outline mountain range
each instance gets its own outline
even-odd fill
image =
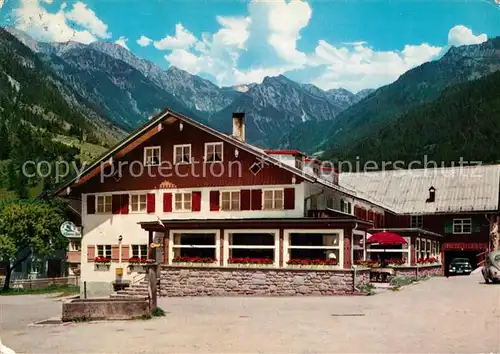
[[[326,158],[343,158],[347,151],[351,151],[354,145],[364,140],[371,140],[374,133],[382,127],[393,123],[414,109],[433,101],[439,98],[444,90],[459,84],[479,79],[500,69],[500,37],[496,37],[481,44],[456,47],[451,47],[440,59],[425,63],[404,73],[398,80],[393,83],[378,89],[360,102],[351,106],[337,116],[333,122],[309,122],[295,126],[279,143],[283,146],[292,146],[297,141],[302,142],[298,148],[308,152],[325,151]]]
[[[339,113],[368,95],[373,90],[365,90],[357,94],[341,89],[324,91],[310,84],[300,84],[282,76],[265,78],[261,84],[254,84],[220,88],[209,81],[175,67],[164,70],[147,60],[139,58],[129,51],[117,44],[106,42],[94,42],[88,45],[73,42],[59,43],[49,43],[39,42],[24,33],[12,28],[7,29],[40,57],[63,81],[95,106],[100,107],[113,124],[127,131],[134,129],[152,115],[167,107],[185,114],[225,132],[231,132],[231,112],[242,111],[246,112],[248,142],[267,147],[277,146],[278,142],[295,126],[303,122],[319,122],[332,121]]]
[[[440,156],[456,156],[449,151],[463,152],[468,145],[442,132],[433,135],[427,126],[443,129],[452,122],[445,113],[454,100],[462,100],[448,110],[463,118],[473,114],[478,126],[483,126],[476,120],[488,121],[489,117],[484,117],[485,106],[476,102],[470,111],[463,102],[467,102],[467,94],[473,92],[476,98],[480,97],[481,86],[495,88],[496,72],[500,70],[500,38],[493,38],[481,44],[450,48],[442,57],[409,70],[393,83],[375,90],[364,90],[356,94],[343,89],[322,90],[313,85],[297,83],[284,76],[266,77],[263,82],[222,88],[200,77],[174,67],[164,70],[147,60],[139,58],[126,49],[114,43],[96,42],[86,45],[74,42],[58,43],[39,42],[16,29],[7,29],[27,47],[24,47],[4,30],[1,36],[4,54],[16,47],[16,64],[35,69],[36,75],[44,80],[38,85],[54,84],[49,87],[54,96],[56,89],[60,97],[58,106],[67,105],[71,115],[50,113],[50,106],[45,106],[39,128],[51,124],[61,134],[84,135],[105,146],[132,130],[165,107],[169,107],[222,131],[230,133],[231,127],[231,114],[240,110],[247,114],[247,141],[263,147],[298,149],[310,154],[319,154],[328,159],[345,159],[408,156],[428,152]],[[3,87],[10,87],[10,96],[19,88],[28,87],[31,79],[19,75],[17,66],[14,74],[8,65],[3,65]],[[37,113],[40,98],[29,96],[24,105]],[[488,113],[500,108],[500,104],[485,93]],[[476,141],[472,130],[466,129],[462,136],[466,140]],[[394,146],[396,141],[403,145],[407,140],[412,152]],[[436,139],[446,139],[453,144],[447,145]],[[495,154],[489,151],[484,153],[491,159]],[[59,119],[46,119],[53,114]],[[397,137],[388,142],[392,133]],[[420,137],[417,127],[425,134]]]

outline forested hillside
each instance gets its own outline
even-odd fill
[[[331,159],[335,158],[354,161],[358,155],[361,161],[391,161],[402,160],[408,163],[414,160],[422,161],[426,154],[429,160],[450,162],[459,160],[470,161],[495,162],[500,161],[500,72],[496,72],[481,79],[452,87],[444,91],[437,100],[414,109],[400,118],[394,124],[389,124],[357,144],[346,150],[344,155],[326,156]]]
[[[113,144],[124,135],[123,131],[110,124],[103,115],[98,114],[98,109],[89,104],[75,92],[68,87],[31,51],[5,30],[0,29],[0,199],[15,196],[26,198],[31,191],[32,196],[38,194],[42,188],[49,188],[53,181],[49,176],[43,181],[39,178],[27,178],[21,171],[22,165],[27,161],[47,161],[52,165],[57,159],[80,164],[81,160],[92,159],[103,150],[103,147]],[[80,147],[94,147],[85,151]],[[33,169],[26,170],[31,174]]]

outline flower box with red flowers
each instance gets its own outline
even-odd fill
[[[417,260],[417,264],[422,265],[429,265],[438,264],[440,263],[438,258],[434,257],[429,257],[425,258],[420,258]]]
[[[378,261],[366,260],[357,260],[359,261],[355,261],[355,265],[358,265],[363,267],[372,268],[377,268],[381,266],[379,262]]]
[[[287,262],[287,266],[294,268],[305,268],[326,267],[337,266],[338,264],[337,260],[333,259],[327,259],[329,260],[321,259],[292,259]]]
[[[402,266],[406,264],[406,258],[398,259],[393,259],[391,258],[386,261],[389,266]]]
[[[109,257],[96,257],[94,260],[95,263],[104,264],[109,264],[111,262],[111,258]]]
[[[209,257],[176,257],[171,261],[176,265],[180,265],[199,266],[212,266],[216,265],[217,259]]]
[[[243,258],[229,258],[228,262],[231,266],[244,267],[253,267],[266,266],[268,267],[274,265],[274,261],[273,259],[265,258],[255,258],[245,257]]]

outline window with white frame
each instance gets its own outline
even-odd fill
[[[81,241],[79,240],[71,240],[69,243],[69,251],[76,252],[81,250]]]
[[[411,241],[410,237],[404,237],[406,244],[400,245],[391,245],[389,246],[377,244],[372,244],[368,243],[366,251],[370,260],[384,260],[397,259],[399,260],[406,259],[406,265],[410,261],[411,249],[409,246]]]
[[[217,257],[217,242],[215,233],[173,233],[173,259],[174,263],[184,261],[189,263],[189,259],[196,258],[211,258],[215,261]]]
[[[293,264],[301,260],[310,261],[315,261],[319,260],[324,261],[335,262],[335,265],[340,265],[341,257],[341,241],[339,233],[324,233],[318,232],[310,233],[294,232],[288,234],[288,248],[287,250],[289,259],[288,264]]]
[[[174,145],[174,164],[187,164],[191,163],[191,145],[189,144],[184,144],[182,145]]]
[[[112,253],[111,249],[111,245],[97,245],[96,248],[96,256],[99,257],[104,257],[111,258]]]
[[[132,258],[138,258],[142,259],[144,258],[148,258],[148,248],[146,244],[142,244],[138,245],[131,245],[131,252]]]
[[[427,258],[431,257],[432,250],[431,247],[431,241],[429,240],[427,240],[426,252],[426,256]]]
[[[206,143],[205,146],[204,161],[207,162],[221,162],[223,158],[223,143],[221,142],[217,142],[215,143]]]
[[[456,234],[470,234],[472,231],[472,220],[469,218],[465,218],[461,219],[453,219],[453,233]]]
[[[284,194],[283,189],[277,189],[273,190],[264,190],[263,193],[263,209],[266,210],[279,210],[283,209],[284,205]]]
[[[133,212],[146,212],[147,208],[147,195],[145,194],[132,194],[130,197],[130,211]]]
[[[422,228],[423,226],[423,216],[421,215],[411,215],[410,227],[413,228]]]
[[[274,264],[277,259],[276,245],[278,232],[259,232],[251,233],[229,232],[227,237],[228,241],[228,264],[237,263],[249,263]]]
[[[175,193],[174,196],[174,211],[179,212],[188,212],[192,210],[192,193],[190,192],[186,192],[184,193]]]
[[[111,213],[112,209],[112,195],[101,195],[96,197],[96,201],[97,205],[96,212],[101,214],[106,213]]]
[[[415,259],[417,260],[421,257],[420,252],[420,239],[418,238],[416,239],[415,248]]]
[[[161,149],[158,145],[153,147],[145,147],[144,150],[144,165],[147,166],[155,166],[160,165],[161,160],[160,159],[160,155]]]
[[[230,210],[240,210],[240,192],[238,191],[225,191],[221,192],[221,210],[229,211]]]

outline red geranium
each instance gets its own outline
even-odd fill
[[[111,262],[111,258],[110,257],[106,257],[102,256],[100,257],[96,257],[94,260],[95,263],[109,263]]]
[[[324,259],[292,259],[287,262],[287,264],[292,265],[337,265],[337,260],[333,259],[326,260]]]
[[[247,257],[245,258],[229,258],[228,263],[233,264],[273,264],[274,260],[273,259],[265,258],[251,258]]]
[[[177,263],[212,263],[217,262],[217,259],[209,257],[175,257],[172,261],[172,262]]]

